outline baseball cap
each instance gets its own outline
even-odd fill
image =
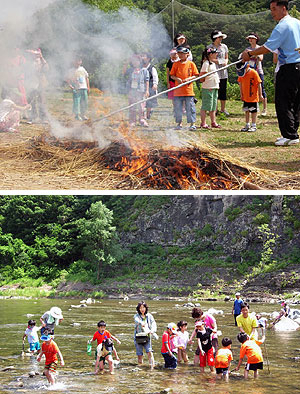
[[[167,328],[171,330],[173,333],[177,333],[177,327],[175,323],[169,323],[167,326]]]
[[[177,53],[179,52],[184,53],[186,54],[190,52],[188,48],[181,46],[180,46],[176,48]]]

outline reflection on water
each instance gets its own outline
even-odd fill
[[[256,382],[252,377],[245,383],[242,369],[231,374],[229,382],[217,381],[214,376],[207,372],[201,375],[198,369],[192,365],[194,351],[189,351],[190,365],[181,365],[175,370],[164,370],[162,357],[160,354],[161,336],[167,324],[171,321],[188,320],[188,332],[192,333],[193,321],[190,315],[190,309],[176,306],[180,302],[166,301],[149,301],[149,311],[153,313],[158,325],[159,340],[154,340],[153,344],[156,367],[152,372],[145,357],[145,366],[138,367],[133,340],[133,317],[137,302],[132,300],[126,301],[109,300],[90,305],[86,308],[70,308],[71,304],[79,304],[79,300],[43,300],[0,300],[0,331],[1,335],[0,350],[0,370],[8,366],[14,366],[12,370],[0,373],[0,393],[52,392],[81,393],[106,393],[117,394],[140,393],[146,394],[157,393],[166,388],[173,389],[172,394],[216,393],[227,394],[278,394],[284,392],[286,394],[299,392],[300,331],[284,333],[267,331],[266,347],[262,346],[265,362],[264,368]],[[35,314],[32,318],[38,322],[41,315],[53,305],[59,306],[62,310],[65,318],[62,324],[56,328],[56,341],[65,359],[65,367],[58,366],[59,375],[57,384],[51,388],[47,385],[46,378],[41,375],[30,378],[28,372],[43,369],[43,363],[37,365],[34,357],[21,358],[22,346],[22,337],[28,321],[27,313]],[[107,322],[107,329],[121,340],[122,344],[116,346],[121,362],[114,375],[107,374],[94,376],[93,357],[89,357],[86,352],[86,343],[96,330],[97,322],[102,319]],[[236,339],[237,331],[231,314],[232,304],[223,302],[213,303],[201,303],[204,311],[212,307],[223,310],[225,314],[216,316],[218,325],[224,336],[230,336],[234,342],[232,347],[234,359],[232,370],[237,363],[239,356],[239,344]],[[257,312],[271,312],[278,307],[273,305],[253,304],[251,309]],[[268,374],[267,357],[270,363]],[[81,326],[72,326],[77,322]]]

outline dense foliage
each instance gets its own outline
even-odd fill
[[[228,207],[224,213],[226,219],[213,227],[210,221],[196,222],[185,228],[184,234],[181,227],[172,223],[169,232],[169,241],[164,241],[163,234],[170,223],[164,212],[172,208],[175,197],[165,196],[15,196],[0,196],[0,284],[15,281],[19,282],[29,278],[56,285],[61,279],[87,281],[98,283],[118,277],[135,279],[140,276],[167,278],[181,276],[183,272],[192,276],[202,267],[234,269],[241,274],[248,272],[250,266],[253,272],[265,272],[292,263],[298,263],[299,250],[296,246],[300,228],[299,196],[285,196],[280,237],[272,231],[271,220],[272,195],[249,198],[246,205]],[[155,240],[147,238],[142,229],[147,221],[151,228],[152,216],[158,214],[162,221],[154,226],[158,225],[162,232]],[[243,216],[251,219],[241,230],[235,231],[236,225]],[[282,255],[281,243],[290,242],[289,253]],[[224,237],[228,237],[226,242],[232,246],[229,253],[224,250]],[[239,244],[243,245],[243,239],[250,243],[244,250],[235,247]],[[182,210],[187,207],[182,200]],[[189,242],[184,238],[189,233]]]

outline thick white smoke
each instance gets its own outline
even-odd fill
[[[0,68],[0,86],[5,86],[11,76],[9,70],[6,66],[16,47],[21,49],[25,56],[30,57],[25,50],[40,48],[49,65],[48,80],[48,91],[52,89],[57,92],[63,85],[69,70],[76,55],[81,54],[83,61],[83,65],[90,74],[92,83],[103,90],[111,92],[119,91],[122,66],[130,57],[133,53],[150,52],[158,60],[168,57],[168,52],[172,44],[163,23],[158,19],[141,10],[124,8],[108,14],[87,5],[78,0],[8,0],[1,9],[0,20],[1,50],[2,54]],[[88,134],[88,140],[92,139],[90,133],[77,133],[75,129],[66,129],[56,120],[50,117],[53,132],[57,137],[72,136],[79,138]],[[99,122],[97,133],[99,142],[101,139],[101,125]],[[70,114],[72,109],[70,103]]]

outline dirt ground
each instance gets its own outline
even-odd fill
[[[258,131],[254,133],[242,133],[238,130],[243,126],[244,121],[239,102],[228,102],[228,109],[231,114],[229,118],[217,118],[223,129],[215,130],[205,130],[199,129],[195,132],[189,132],[187,126],[178,132],[175,131],[171,105],[167,99],[161,99],[150,121],[150,128],[137,127],[133,134],[138,138],[137,144],[145,143],[153,148],[169,146],[186,146],[193,143],[211,145],[240,165],[251,166],[263,172],[269,181],[259,185],[263,188],[270,189],[300,189],[300,176],[299,167],[300,147],[274,147],[274,141],[279,134],[273,105],[269,105],[268,116],[264,118],[260,117],[258,121]],[[62,147],[54,147],[46,141],[42,149],[35,142],[38,137],[44,134],[51,135],[53,125],[35,124],[28,124],[22,122],[18,133],[0,133],[0,189],[5,190],[69,190],[127,190],[128,188],[121,173],[107,169],[97,155],[97,148],[88,152],[73,151],[67,150]],[[72,102],[70,95],[64,93],[61,97],[48,97],[49,111],[54,119],[58,120],[66,130],[75,127],[78,131],[84,127],[88,130],[91,126],[90,122],[80,122],[74,120],[71,112]],[[112,101],[100,95],[90,96],[90,103],[89,118],[94,119],[102,116],[110,111],[127,104],[123,97],[112,105]],[[120,115],[107,123],[106,134],[118,133]],[[95,124],[92,128],[92,133],[101,144],[101,128]],[[136,183],[134,189],[146,188]],[[197,110],[198,115],[200,107],[198,103]],[[125,118],[126,114],[120,116]]]

